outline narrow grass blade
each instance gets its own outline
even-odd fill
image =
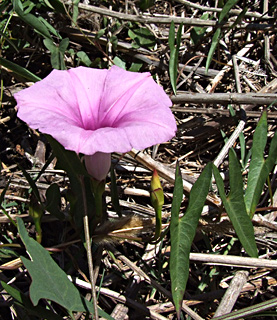
[[[218,23],[221,23],[225,17],[229,14],[229,12],[234,5],[239,1],[237,0],[228,0],[222,9],[222,11],[221,11],[219,16]]]
[[[24,176],[28,182],[30,186],[32,194],[34,195],[39,203],[41,203],[41,199],[39,191],[37,186],[35,182],[30,175],[24,168],[19,165],[18,165]]]
[[[212,163],[209,163],[205,168],[191,190],[188,208],[184,216],[179,220],[179,216],[183,193],[182,179],[178,165],[176,168],[175,184],[173,196],[172,209],[172,214],[170,227],[171,243],[170,268],[172,293],[178,317],[180,314],[181,305],[189,273],[189,256],[191,247],[195,234],[198,223],[209,189],[212,173]]]
[[[221,32],[221,28],[218,28],[215,32],[212,39],[212,43],[208,53],[206,64],[206,72],[208,72],[209,67],[211,63],[213,56],[217,46],[220,39]]]
[[[208,70],[213,57],[215,51],[221,36],[221,29],[222,28],[218,27],[215,32],[212,39],[212,43],[208,53],[208,55],[206,63],[206,73]],[[230,10],[238,1],[239,0],[228,0],[222,9],[222,11],[221,11],[218,19],[218,23],[220,24],[228,14]]]
[[[266,160],[264,158],[264,151],[267,141],[267,117],[266,112],[264,112],[258,124],[253,137],[253,144],[251,150],[252,158],[249,166],[249,170],[247,188],[245,194],[245,201],[247,213],[252,217],[254,214],[260,198],[264,184],[277,159],[277,134],[275,133],[270,146],[269,154]]]
[[[206,31],[207,27],[194,27],[191,31],[190,36],[191,34],[191,39],[193,43],[193,44],[197,44],[203,37]],[[203,20],[208,20],[210,16],[210,14],[208,13],[204,13],[201,17],[200,19]]]
[[[176,310],[179,315],[180,313],[181,303],[184,294],[189,270],[188,269],[188,263],[186,263],[188,256],[183,249],[180,256],[180,251],[181,247],[178,245],[181,241],[180,226],[180,222],[179,215],[182,201],[183,197],[183,185],[181,173],[179,168],[179,164],[177,162],[176,168],[174,189],[173,196],[171,213],[170,232],[171,243],[170,266],[170,270],[171,286],[173,298]],[[184,275],[185,279],[179,278],[179,273]],[[180,264],[182,268],[180,270]]]
[[[243,246],[248,254],[252,257],[258,257],[253,227],[252,223],[246,211],[244,200],[243,186],[243,182],[241,172],[241,168],[233,149],[230,149],[229,156],[230,187],[230,191],[227,197],[224,188],[224,184],[221,176],[218,169],[214,165],[214,170],[213,170],[216,182],[223,204],[228,215],[232,223],[240,241]]]
[[[176,86],[178,70],[178,62],[179,50],[181,41],[182,23],[179,27],[177,34],[176,43],[176,47],[175,44],[175,26],[173,21],[172,20],[170,27],[169,36],[168,41],[170,50],[169,71],[170,80],[174,94],[176,95],[176,90],[177,92]]]
[[[222,316],[213,318],[215,320],[228,320],[245,319],[249,317],[254,318],[253,316],[258,314],[259,313],[272,308],[276,308],[277,306],[277,298],[274,298],[267,301],[262,302],[258,304],[247,307],[237,311],[232,312]]]
[[[8,69],[12,71],[16,74],[30,81],[35,82],[42,80],[31,72],[24,68],[4,58],[0,57],[0,65],[1,65]]]

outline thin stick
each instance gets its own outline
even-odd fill
[[[199,18],[181,17],[171,16],[165,15],[159,16],[135,15],[127,14],[107,9],[101,8],[97,6],[87,5],[82,3],[78,3],[78,8],[84,10],[96,13],[107,16],[113,17],[121,20],[141,23],[150,24],[170,24],[172,20],[175,24],[179,24],[183,23],[183,25],[194,26],[217,26],[217,21],[208,20],[204,20]],[[239,28],[243,29],[260,30],[265,30],[263,31],[271,30],[275,31],[275,26],[272,24],[259,24],[245,23],[241,23]],[[231,22],[227,22],[222,25],[223,28],[229,28],[232,24]],[[72,0],[70,1],[65,1],[64,4],[68,5],[72,4]]]
[[[230,255],[218,255],[212,254],[194,253],[190,253],[190,260],[213,265],[236,266],[240,266],[246,268],[264,268],[277,269],[277,261],[273,260],[258,258],[243,257]]]
[[[187,93],[177,94],[177,96],[171,96],[171,100],[174,104],[181,103],[190,103],[199,104],[197,103],[225,104],[229,103],[234,104],[262,104],[260,105],[268,104],[268,105],[274,102],[277,98],[277,94],[273,93],[212,93],[214,94],[206,93],[197,93],[185,92]]]
[[[242,271],[242,270],[237,272],[232,280],[230,285],[223,297],[213,317],[217,317],[231,312],[240,294],[243,287],[247,281],[249,273],[248,271]]]
[[[91,247],[91,243],[89,227],[88,212],[87,206],[86,195],[84,180],[84,179],[83,175],[80,179],[81,183],[83,200],[84,209],[83,216],[84,229],[86,245],[87,255],[88,264],[91,287],[93,301],[94,309],[94,319],[98,320],[99,318],[98,312],[97,301],[96,291],[94,278],[93,263]]]
[[[202,10],[206,12],[221,12],[222,10],[222,8],[218,8],[203,6],[193,2],[185,0],[177,0],[177,2],[178,2],[193,8]],[[261,14],[257,12],[248,12],[248,10],[245,14],[245,16],[266,19],[273,18],[265,14],[268,11],[264,11],[264,14]],[[228,14],[237,15],[241,14],[242,10],[232,9],[228,12],[230,13]]]

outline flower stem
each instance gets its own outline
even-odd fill
[[[95,207],[95,219],[95,228],[99,222],[100,224],[102,220],[103,210],[103,194],[105,190],[105,180],[101,181],[98,181],[92,178],[91,177],[91,182],[92,190],[94,195]]]
[[[92,296],[94,308],[94,319],[98,320],[99,319],[98,312],[97,301],[95,283],[94,278],[93,263],[91,245],[91,241],[89,227],[88,210],[87,205],[86,192],[85,187],[84,178],[82,175],[80,179],[81,182],[83,199],[84,210],[83,215],[84,230],[85,236],[87,255],[88,263],[91,286]]]

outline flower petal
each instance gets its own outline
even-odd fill
[[[99,70],[90,68],[80,67],[66,71],[55,70],[43,80],[35,84],[31,87],[15,94],[18,110],[18,117],[28,123],[30,127],[34,128],[51,135],[67,149],[87,155],[92,155],[97,152],[109,153],[114,152],[127,152],[134,148],[141,149],[170,140],[176,133],[176,124],[169,107],[172,103],[161,87],[156,84],[149,73],[137,73],[129,72],[115,66],[108,70]]]

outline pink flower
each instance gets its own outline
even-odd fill
[[[14,94],[17,101],[18,117],[25,122],[32,128],[52,136],[67,149],[85,155],[85,163],[90,174],[97,180],[101,180],[105,178],[110,166],[110,153],[115,152],[125,153],[133,148],[141,149],[170,140],[176,133],[176,123],[170,108],[171,102],[161,87],[156,84],[149,73],[139,73],[129,72],[114,66],[109,70],[103,70],[81,67],[76,68],[66,71],[54,70],[44,79],[36,83],[31,87]]]

